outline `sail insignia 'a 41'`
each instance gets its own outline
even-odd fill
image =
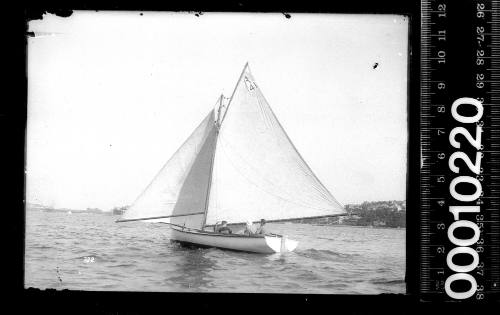
[[[249,219],[255,221],[263,218],[269,221],[280,221],[311,217],[340,215],[345,213],[344,209],[318,179],[296,149],[277,119],[255,81],[247,64],[244,69],[229,101],[221,95],[214,107],[202,122],[160,171],[151,183],[124,214],[120,221],[141,220],[152,218],[179,225],[199,229],[223,220],[233,223],[242,223]]]

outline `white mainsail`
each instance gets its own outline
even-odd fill
[[[262,218],[271,221],[343,214],[345,210],[322,184],[304,161],[288,137],[256,84],[247,64],[244,69],[229,102],[221,95],[214,108],[160,171],[151,183],[124,214],[120,221],[160,219],[164,222],[200,229],[207,225],[212,225],[221,220],[225,220],[231,223],[242,223],[249,219],[255,221]]]
[[[345,213],[344,209],[321,183],[301,157],[281,126],[255,82],[247,63],[238,82],[220,127],[216,146],[208,208],[205,225],[212,225],[221,220],[236,223],[244,222],[248,219],[255,220],[263,218],[267,220],[277,220],[334,215]]]

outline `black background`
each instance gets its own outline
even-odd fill
[[[10,56],[4,59],[4,81],[8,98],[2,102],[0,109],[0,126],[2,166],[2,213],[4,238],[2,244],[7,248],[2,258],[7,264],[3,268],[4,289],[8,292],[7,301],[16,313],[43,313],[128,314],[190,312],[230,313],[251,312],[294,312],[310,314],[320,313],[349,314],[393,313],[398,314],[432,312],[440,308],[447,313],[464,314],[470,311],[478,311],[478,305],[463,306],[456,303],[438,305],[418,302],[417,290],[418,262],[419,162],[419,103],[420,1],[386,0],[374,1],[272,2],[241,1],[200,3],[191,1],[177,1],[160,4],[153,4],[142,1],[136,3],[113,1],[104,2],[74,1],[42,1],[32,5],[27,4],[3,11],[7,16],[7,24],[3,29],[9,39],[3,48]],[[91,10],[183,11],[202,12],[213,11],[282,12],[284,18],[293,18],[294,12],[405,14],[410,17],[409,102],[408,106],[409,122],[407,209],[407,229],[406,278],[408,294],[391,294],[358,296],[338,295],[242,294],[215,294],[116,292],[95,292],[24,289],[24,167],[24,155],[27,93],[26,80],[26,49],[27,21],[40,18],[44,12],[55,13],[62,16],[70,16],[72,10]],[[465,27],[458,22],[456,27]]]

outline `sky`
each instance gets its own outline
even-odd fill
[[[385,200],[404,200],[406,196],[408,31],[408,18],[399,15],[293,14],[289,20],[282,14],[232,13],[205,13],[197,17],[191,13],[145,12],[109,12],[76,11],[67,19],[45,13],[43,20],[32,20],[28,29],[36,35],[28,38],[28,121],[26,133],[26,198],[28,202],[39,203],[58,208],[82,209],[95,207],[106,210],[133,202],[164,164],[210,111],[221,93],[229,97],[246,62],[260,88],[289,137],[310,167],[338,201],[343,204]]]

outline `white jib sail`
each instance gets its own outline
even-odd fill
[[[247,66],[246,66],[236,87],[221,124],[216,146],[208,208],[206,220],[206,225],[212,225],[218,221],[225,220],[231,223],[241,223],[248,219],[255,220],[263,218],[267,220],[278,220],[333,215],[345,213],[343,208],[320,182],[303,160],[285,133],[254,80]]]
[[[202,228],[208,191],[213,154],[216,135],[214,110],[212,110],[184,143],[163,167],[149,185],[124,214],[121,221],[150,218],[171,217],[160,220],[162,221],[194,228]]]

